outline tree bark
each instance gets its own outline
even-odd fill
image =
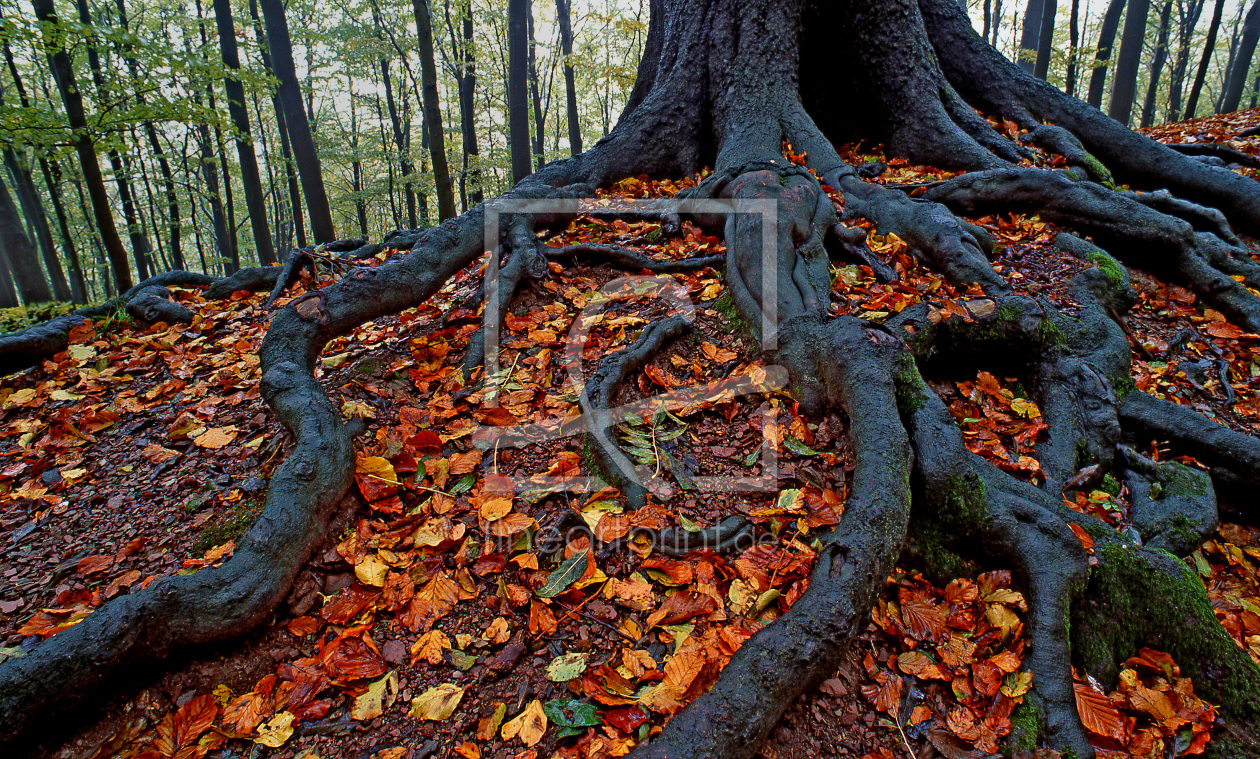
[[[5,163],[8,167],[14,182],[14,192],[17,196],[23,213],[34,231],[48,277],[52,287],[53,298],[59,301],[71,301],[70,289],[61,266],[43,205],[28,169],[21,164],[13,148],[5,148]]]
[[[83,174],[84,186],[90,200],[99,235],[108,257],[115,286],[126,289],[133,285],[127,252],[115,226],[109,199],[88,127],[81,94],[78,88],[69,54],[55,36],[45,34],[44,41],[51,72],[59,90],[69,125],[73,132],[73,141]],[[32,6],[38,19],[54,26],[59,24],[52,0],[32,0]]]
[[[214,0],[214,10],[223,63],[229,72],[223,77],[229,112],[235,131],[234,138],[236,144],[243,188],[258,260],[261,265],[266,266],[278,263],[267,218],[266,206],[244,98],[244,90],[239,75],[240,65],[236,42],[236,34],[230,0]]]
[[[1166,0],[1160,16],[1156,42],[1152,61],[1150,65],[1148,85],[1142,108],[1140,126],[1145,127],[1152,125],[1155,114],[1156,103],[1162,72],[1167,56],[1169,32],[1172,4],[1172,0]]]
[[[1037,55],[1039,47],[1040,33],[1043,14],[1044,0],[1028,0],[1023,18],[1019,43],[1019,49],[1017,62],[1021,69],[1031,74],[1035,72]]]
[[[272,64],[279,83],[278,97],[280,101],[306,203],[313,241],[317,244],[337,240],[322,175],[322,168],[302,99],[302,93],[297,79],[285,10],[281,0],[259,0],[266,28]]]
[[[276,120],[277,130],[279,134],[290,207],[290,213],[294,226],[298,247],[304,248],[307,244],[306,231],[302,210],[302,204],[299,183],[293,159],[289,136],[278,94],[273,91],[270,96]],[[249,7],[264,69],[268,74],[275,75],[271,62],[265,30],[258,11],[257,0],[250,0]]]
[[[528,65],[528,27],[529,0],[508,0],[508,62],[507,81],[508,119],[513,181],[520,182],[532,172],[531,143],[529,126],[527,73]]]
[[[528,55],[528,69],[530,96],[533,112],[534,131],[533,136],[533,150],[535,157],[536,168],[541,169],[544,163],[545,139],[545,121],[540,94],[536,58],[536,46],[532,8],[532,0],[528,0],[528,5],[526,17],[527,21]]]
[[[1225,0],[1216,0],[1208,29],[1204,47],[1196,72],[1194,80],[1188,95],[1183,116],[1187,118],[1194,118],[1197,110],[1198,103],[1206,77],[1207,71],[1214,53],[1216,41],[1222,17]]]
[[[1101,109],[1110,59],[1121,16],[1127,0],[1110,0],[1104,15],[1100,29],[1087,97],[1089,105]]]
[[[1260,38],[1260,0],[1255,0],[1250,7],[1243,21],[1241,37],[1225,87],[1220,112],[1230,112],[1237,110],[1245,87],[1250,78],[1251,63],[1257,42]]]
[[[383,83],[395,146],[398,150],[409,228],[414,229],[418,227],[416,211],[416,199],[412,181],[413,167],[409,155],[409,141],[405,135],[394,96],[388,57],[382,56],[379,62],[381,78]],[[377,10],[374,5],[373,16],[379,35],[383,28],[383,23]]]
[[[1053,39],[1057,10],[1057,0],[1042,0],[1043,5],[1039,29],[1036,60],[1034,74],[1039,79],[1046,80],[1053,50]]]
[[[571,155],[577,155],[582,152],[582,140],[578,112],[574,70],[572,62],[572,51],[573,35],[571,25],[571,0],[557,0],[557,14],[560,30],[561,47],[564,58],[564,72],[566,95],[566,111],[569,143]],[[988,25],[988,0],[986,0],[986,30]]]
[[[1169,98],[1165,121],[1170,122],[1179,120],[1185,83],[1193,34],[1203,9],[1205,0],[1190,0],[1189,4],[1178,3],[1178,18],[1177,35],[1178,47],[1177,54],[1169,74]]]
[[[1079,6],[1080,0],[1072,0],[1070,8],[1069,29],[1069,48],[1064,90],[1070,97],[1076,97],[1078,69],[1080,52],[1079,41]]]
[[[23,228],[22,219],[8,192],[2,171],[0,174],[0,252],[5,258],[18,293],[26,305],[53,300],[53,294],[40,266],[35,247]]]
[[[1120,47],[1115,75],[1113,79],[1111,98],[1107,112],[1110,117],[1128,127],[1130,123],[1136,92],[1137,78],[1142,54],[1150,0],[1130,0],[1121,37]]]
[[[431,17],[428,0],[411,0],[417,26],[419,46],[417,51],[420,59],[421,75],[421,93],[425,124],[438,204],[439,220],[444,221],[456,215],[453,189],[445,146],[445,138],[438,92]]]

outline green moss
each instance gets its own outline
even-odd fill
[[[232,540],[240,538],[261,513],[263,509],[263,503],[259,501],[243,501],[234,506],[232,515],[226,520],[209,525],[202,529],[192,547],[194,555],[200,555],[212,548]]]
[[[1088,592],[1078,597],[1072,642],[1075,662],[1107,684],[1115,683],[1122,662],[1145,645],[1153,645],[1171,655],[1181,667],[1183,675],[1193,680],[1197,695],[1220,706],[1224,718],[1254,723],[1260,715],[1260,672],[1217,621],[1201,580],[1187,565],[1163,550],[1124,545],[1114,538],[1094,544],[1101,561],[1092,568]]]
[[[0,332],[10,332],[24,329],[35,324],[71,312],[75,307],[73,303],[51,302],[24,305],[11,308],[0,309]]]
[[[1043,717],[1040,712],[1029,700],[1025,700],[1019,704],[1011,715],[1011,742],[1016,750],[1029,751],[1035,749],[1045,729]]]
[[[1038,326],[1035,335],[1038,341],[1045,347],[1050,347],[1061,346],[1066,343],[1066,339],[1058,326],[1051,319],[1047,318],[1042,320]]]
[[[1106,473],[1098,489],[1112,496],[1118,496],[1120,492],[1121,486],[1119,482],[1110,473]]]
[[[899,362],[898,372],[895,377],[895,387],[896,401],[898,408],[903,415],[911,415],[921,409],[926,400],[927,388],[912,358],[904,355]]]
[[[1192,496],[1203,497],[1208,495],[1209,489],[1209,477],[1204,473],[1177,462],[1169,462],[1159,466],[1156,472],[1156,476],[1162,487],[1161,498],[1168,496]]]
[[[1174,546],[1194,546],[1199,539],[1199,532],[1195,527],[1195,523],[1189,518],[1183,514],[1178,514],[1173,519],[1167,531],[1171,539],[1169,542]]]
[[[951,550],[947,545],[947,540],[938,527],[917,519],[912,525],[907,537],[907,550],[904,558],[921,570],[928,580],[935,583],[943,584],[960,577],[975,578],[982,570],[977,563]]]
[[[735,334],[745,341],[755,341],[755,335],[752,328],[739,312],[729,289],[723,292],[713,303],[712,307],[728,322]]]
[[[1108,378],[1115,393],[1118,400],[1122,400],[1133,392],[1137,391],[1137,386],[1131,375],[1126,373],[1114,375]]]
[[[1109,285],[1119,293],[1129,288],[1129,281],[1127,273],[1119,263],[1109,255],[1099,252],[1088,254],[1086,259],[1102,272],[1106,278]]]

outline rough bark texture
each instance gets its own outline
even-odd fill
[[[1071,665],[1106,679],[1123,659],[1148,642],[1170,651],[1228,723],[1209,747],[1220,756],[1256,755],[1260,673],[1217,623],[1203,589],[1176,558],[1214,530],[1220,502],[1260,481],[1260,442],[1131,388],[1129,342],[1117,320],[1134,302],[1124,262],[1175,277],[1250,330],[1260,329],[1257,268],[1230,230],[1260,231],[1260,194],[1253,180],[1209,167],[1137,135],[1002,58],[976,34],[956,0],[859,0],[841,5],[816,0],[652,0],[652,19],[636,86],[617,128],[590,150],[536,172],[508,193],[512,199],[587,197],[595,186],[629,175],[714,172],[680,200],[770,200],[778,212],[773,231],[751,215],[682,214],[726,237],[724,276],[735,309],[783,372],[804,414],[843,411],[856,464],[843,521],[824,538],[808,591],[778,620],[747,640],[709,692],[676,715],[636,756],[750,757],[796,695],[833,672],[899,554],[936,572],[941,556],[961,556],[1012,569],[1030,600],[1027,667],[1034,676],[1029,702],[1039,715],[1034,739],[1085,759],[1095,756],[1074,706]],[[410,252],[296,300],[277,313],[262,348],[263,395],[298,439],[294,451],[272,481],[264,513],[227,565],[155,585],[109,604],[20,659],[0,665],[0,718],[14,733],[61,699],[83,694],[126,663],[239,633],[264,619],[319,539],[327,516],[349,487],[353,462],[346,430],[312,374],[324,343],[373,318],[420,304],[483,252],[484,207],[417,234]],[[845,229],[822,183],[843,195],[843,217],[865,217],[956,283],[983,286],[990,316],[969,321],[932,319],[925,305],[910,307],[881,325],[849,317],[829,319],[830,255],[863,256],[863,236]],[[1032,389],[1050,428],[1050,440],[1036,450],[1047,476],[1041,487],[1017,480],[968,452],[946,407],[922,379],[964,367],[1018,373]],[[1095,240],[1063,235],[1055,244],[1092,264],[1069,284],[1080,311],[1060,314],[1051,301],[1016,296],[987,260],[993,241],[955,214],[1032,211]],[[487,267],[484,337],[472,341],[465,369],[475,373],[519,280],[546,267],[536,229],[570,220],[578,211],[572,204],[546,215],[503,214],[500,265]],[[867,182],[837,154],[830,140],[855,134],[885,140],[893,154],[976,170],[925,188],[918,197]],[[1063,503],[1061,489],[1089,462],[1130,484],[1141,547]],[[686,326],[681,316],[652,325],[629,350],[603,362],[581,401],[596,417],[627,372]],[[975,110],[1017,123],[1032,141],[1064,154],[1082,172],[1050,172],[1011,166],[1025,148],[1000,137]],[[1214,468],[1210,476],[1143,459],[1137,452],[1151,435],[1166,437]],[[588,432],[608,478],[617,478],[617,446],[597,423]],[[558,254],[596,256],[639,268],[626,251],[587,246]],[[1167,192],[1116,193],[1082,174]],[[1153,483],[1191,482],[1177,498],[1152,497]],[[1097,564],[1090,566],[1072,525],[1095,537]],[[784,142],[806,156],[807,169],[783,158]]]

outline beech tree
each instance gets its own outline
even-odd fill
[[[1029,598],[1027,636],[1034,716],[1020,731],[1082,759],[1095,756],[1075,706],[1072,666],[1106,674],[1149,642],[1170,654],[1229,726],[1210,746],[1222,756],[1253,756],[1260,748],[1260,671],[1217,621],[1203,587],[1181,559],[1216,529],[1220,507],[1251,508],[1260,478],[1260,441],[1132,387],[1130,344],[1120,320],[1135,298],[1123,263],[1161,272],[1249,331],[1260,332],[1260,269],[1232,230],[1260,234],[1260,193],[1253,179],[1207,165],[1142,136],[1012,64],[977,34],[957,0],[652,0],[650,26],[636,84],[616,128],[591,149],[527,176],[505,195],[509,199],[594,197],[594,187],[642,174],[676,176],[713,171],[659,220],[677,227],[682,216],[725,238],[724,278],[736,313],[790,377],[788,384],[806,416],[844,411],[855,465],[842,523],[822,539],[807,590],[784,615],[745,641],[713,686],[632,755],[640,757],[750,757],[795,697],[833,672],[902,551],[951,555],[1010,568]],[[129,593],[0,668],[0,720],[12,734],[131,662],[236,635],[266,620],[325,533],[328,518],[351,486],[355,453],[339,410],[312,376],[325,343],[370,320],[420,305],[485,253],[485,206],[479,207],[415,236],[410,251],[296,300],[275,314],[261,352],[261,393],[295,437],[285,462],[273,475],[263,516],[226,563]],[[983,287],[989,307],[972,319],[941,322],[921,303],[882,323],[827,315],[831,254],[871,261],[863,233],[839,223],[859,216],[905,241],[917,257],[955,283]],[[968,451],[950,413],[926,379],[980,364],[1020,375],[1036,396],[1051,431],[1035,452],[1047,477],[1039,486],[1016,479]],[[1072,282],[1079,311],[1062,313],[1051,301],[1015,296],[987,259],[994,243],[987,233],[960,217],[1011,211],[1032,213],[1094,241],[1065,233],[1055,244],[1095,264]],[[891,155],[967,173],[913,188],[875,184],[838,154],[832,139],[855,134],[883,143]],[[1140,541],[1062,503],[1065,484],[1109,472],[1131,484],[1142,518]],[[535,232],[544,225],[567,224],[574,213],[504,214],[500,286],[510,295],[525,277],[547,271],[547,252]],[[1211,474],[1148,459],[1119,444],[1129,434],[1172,440],[1211,468]],[[695,200],[769,200],[778,214],[768,251],[757,215],[712,216],[684,205]],[[590,455],[633,505],[635,484],[619,469],[616,445],[595,437]],[[644,361],[682,328],[676,318],[646,328],[623,362]],[[1028,142],[1063,158],[1063,170],[1019,168]],[[524,45],[512,52],[517,112],[525,116]],[[582,400],[587,408],[610,398],[625,363]],[[513,154],[528,174],[528,132],[513,127]],[[509,296],[484,309],[486,331],[504,322]],[[998,131],[981,114],[1019,127],[1020,143]],[[1132,0],[1133,28],[1145,27],[1147,2]],[[1117,182],[1158,193],[1116,190]],[[1090,536],[1092,556],[1076,535]]]

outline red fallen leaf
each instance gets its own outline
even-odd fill
[[[948,631],[944,616],[940,608],[929,601],[907,601],[901,605],[901,614],[908,632],[914,637],[920,640],[940,640],[948,638]]]
[[[901,678],[886,671],[881,671],[875,674],[876,684],[868,684],[861,687],[862,694],[873,703],[877,711],[883,711],[891,714],[900,707],[902,684]]]
[[[642,561],[642,568],[655,570],[666,575],[671,583],[677,585],[690,585],[694,579],[694,572],[690,562],[667,559],[659,557],[650,557]]]
[[[530,605],[529,630],[534,635],[544,634],[549,635],[555,633],[557,626],[557,621],[554,615],[546,605],[536,600],[531,600]]]
[[[356,586],[340,591],[320,610],[320,616],[330,623],[337,625],[345,625],[358,616],[378,596],[378,591],[360,586]]]
[[[496,407],[491,409],[481,410],[474,415],[481,421],[492,426],[509,426],[517,424],[517,419],[506,408],[500,407]]]
[[[1180,670],[1174,659],[1168,654],[1144,647],[1139,652],[1138,656],[1130,658],[1125,662],[1126,666],[1142,666],[1163,674],[1167,678],[1171,680],[1176,677],[1180,676]]]
[[[997,694],[1001,686],[1003,675],[996,665],[986,659],[973,663],[972,668],[972,676],[976,691],[986,697],[991,697]]]
[[[1073,522],[1068,524],[1087,553],[1092,555],[1094,552],[1094,539],[1081,527]]]
[[[648,721],[648,716],[643,710],[636,706],[624,706],[610,709],[604,713],[604,722],[626,733],[631,733],[641,725]]]
[[[460,591],[459,586],[444,573],[439,573],[413,596],[405,612],[399,617],[399,621],[414,632],[427,632],[437,620],[446,615],[454,606],[458,599]]]
[[[113,565],[115,560],[113,556],[96,555],[98,556],[89,556],[80,560],[77,565],[77,574],[80,576],[86,576],[105,571]]]
[[[649,379],[664,388],[671,389],[677,386],[678,382],[671,377],[657,366],[650,364],[644,367],[644,372]]]
[[[241,695],[230,702],[224,709],[222,724],[237,736],[246,736],[252,734],[254,730],[271,711],[273,706],[270,699],[262,693],[252,691]]]
[[[388,667],[382,657],[360,637],[347,637],[334,642],[322,655],[323,665],[332,679],[341,681],[367,679],[377,677],[386,672]]]
[[[421,430],[406,441],[406,446],[417,454],[441,455],[443,444],[439,435],[431,430]]]
[[[210,694],[203,694],[192,699],[175,712],[173,720],[173,730],[171,736],[172,741],[177,749],[190,745],[209,728],[218,712],[218,707]]]
[[[1124,720],[1120,713],[1106,696],[1077,681],[1074,685],[1077,707],[1083,726],[1092,733],[1118,741],[1124,741]]]
[[[286,628],[291,634],[297,637],[302,637],[313,634],[319,631],[324,624],[317,619],[310,616],[302,616],[289,621]]]
[[[472,572],[480,577],[483,577],[489,574],[496,574],[502,572],[506,565],[507,557],[502,554],[483,554],[473,563]]]
[[[147,544],[147,538],[143,536],[134,538],[128,542],[120,552],[121,557],[128,557],[140,551]]]
[[[659,609],[648,618],[647,625],[649,629],[658,624],[675,624],[693,617],[708,614],[716,610],[719,606],[718,601],[711,596],[693,591],[687,590],[680,590],[669,596]]]
[[[1234,339],[1240,337],[1243,333],[1241,329],[1227,322],[1214,322],[1207,327],[1205,331],[1214,337],[1226,339]]]

